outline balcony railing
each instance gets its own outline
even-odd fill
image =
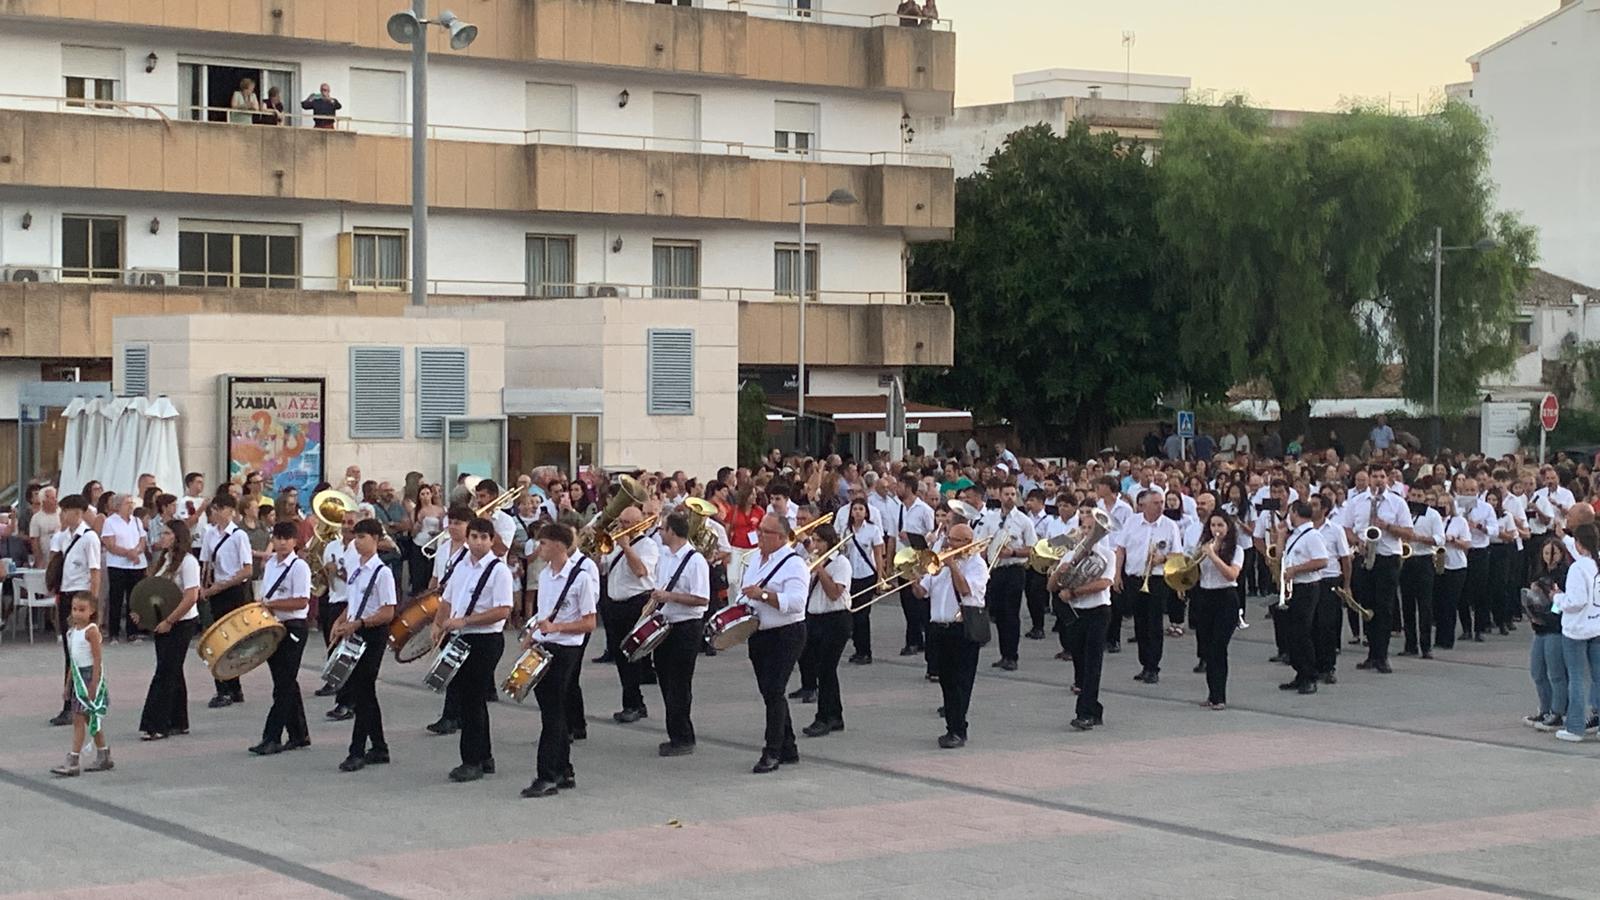
[[[954,31],[953,20],[926,16],[902,16],[893,12],[867,14],[800,8],[794,3],[745,2],[745,0],[726,0],[726,8],[733,11],[744,12],[754,17],[791,20],[810,23],[859,27],[902,26],[927,28],[942,31]],[[654,0],[637,0],[637,2],[654,2]]]
[[[522,130],[445,124],[429,124],[429,139],[520,145],[570,146],[588,148],[667,152],[865,166],[893,165],[930,168],[950,168],[952,164],[949,154],[903,150],[862,151],[815,148],[801,150],[714,139],[686,139],[598,132],[560,131],[545,129]],[[259,116],[260,111],[131,101],[82,99],[52,96],[0,93],[0,108],[20,110],[120,116],[144,120],[179,121],[211,125],[242,127],[312,127],[312,115],[298,111],[282,113],[283,125],[229,121],[230,116]],[[333,130],[369,135],[410,137],[411,123],[343,116],[334,118]]]

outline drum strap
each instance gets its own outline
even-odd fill
[[[757,587],[764,589],[789,560],[797,558],[797,554],[792,552],[778,562],[758,584]]]
[[[851,540],[858,552],[863,562],[873,568],[873,560],[861,546],[857,538],[856,532],[851,531]]]
[[[581,570],[585,558],[580,556],[570,572],[562,591],[548,617],[549,621],[554,622],[555,617],[559,612],[572,587],[577,575]]]
[[[612,561],[608,567],[605,574],[608,576],[613,573],[618,564],[625,558],[625,554],[619,551],[618,554]],[[630,542],[630,546],[637,543],[641,540],[643,540],[647,537],[642,535],[634,538]]]
[[[663,590],[664,593],[671,593],[676,585],[680,577],[687,566],[694,556],[692,549],[691,552],[686,554],[669,580],[666,587]]]
[[[455,555],[448,565],[439,585],[441,590],[447,585],[456,567],[469,550],[464,544]]]
[[[484,571],[473,591],[469,605],[462,617],[464,619],[471,616],[480,598],[495,567],[501,560],[497,557],[491,557],[489,564],[485,567]]]
[[[373,591],[382,567],[381,563],[375,566],[371,577],[362,595],[361,602],[356,615],[352,621],[362,619]]]
[[[270,600],[272,596],[282,584],[293,568],[296,562],[300,561],[298,557],[291,557],[290,561],[284,568],[272,585],[263,596],[263,600]]]

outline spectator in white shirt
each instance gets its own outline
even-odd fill
[[[148,565],[146,531],[134,516],[135,498],[130,494],[115,496],[109,507],[113,511],[106,518],[101,530],[101,541],[104,548],[109,578],[108,609],[108,632],[113,642],[121,635],[124,622],[131,609],[129,602],[134,585],[143,578]],[[126,639],[130,644],[136,640],[137,626],[127,623]]]

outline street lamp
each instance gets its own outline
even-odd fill
[[[1471,245],[1453,246],[1443,246],[1442,227],[1436,227],[1433,256],[1434,270],[1432,378],[1430,438],[1435,454],[1442,448],[1442,424],[1439,392],[1440,374],[1442,271],[1444,253],[1461,251],[1488,252],[1498,249],[1500,245],[1494,238],[1483,238]]]
[[[477,38],[478,27],[461,20],[448,10],[435,20],[426,19],[426,0],[412,0],[412,10],[394,13],[385,24],[388,35],[397,43],[411,45],[412,126],[411,131],[412,167],[412,261],[411,284],[412,305],[426,306],[427,286],[427,204],[426,198],[427,74],[427,51],[426,26],[434,25],[448,30],[450,48],[463,51]]]
[[[799,317],[798,322],[799,335],[797,395],[796,436],[797,450],[802,443],[801,430],[804,426],[806,389],[806,304],[809,287],[807,283],[808,269],[806,258],[806,207],[816,205],[851,206],[858,202],[856,196],[845,188],[835,188],[823,199],[806,199],[807,190],[806,177],[800,177],[799,199],[788,205],[798,207],[799,237],[797,260],[799,293],[798,298]]]

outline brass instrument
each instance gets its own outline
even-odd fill
[[[856,597],[875,591],[891,582],[897,577],[905,579],[909,583],[913,583],[925,575],[934,576],[942,572],[950,562],[971,553],[984,551],[989,543],[988,538],[970,542],[960,547],[949,549],[937,554],[927,550],[918,551],[907,548],[897,551],[895,559],[896,572],[872,587],[851,596],[852,604]],[[851,607],[852,612],[859,611],[897,593],[900,587],[896,586],[861,605]]]
[[[1446,548],[1442,546],[1434,547],[1432,552],[1433,562],[1433,567],[1436,575],[1440,575],[1445,571],[1446,561]]]
[[[1164,552],[1167,545],[1166,541],[1157,541],[1151,545],[1147,554],[1140,591],[1146,594],[1150,593],[1149,585],[1157,554]]]
[[[1193,554],[1183,553],[1169,554],[1164,562],[1163,569],[1163,579],[1178,595],[1184,595],[1197,586],[1200,580],[1200,562],[1204,555],[1205,542],[1196,548]]]
[[[356,502],[342,490],[330,488],[318,493],[312,498],[311,510],[317,522],[312,539],[308,542],[305,551],[311,574],[311,590],[313,596],[324,596],[328,591],[327,575],[322,558],[326,546],[339,538],[343,521],[358,508]]]
[[[721,543],[714,529],[706,524],[717,515],[717,507],[712,502],[696,497],[689,497],[683,503],[689,519],[689,543],[709,561],[716,559],[716,555],[721,552]]]
[[[807,576],[813,576],[825,566],[830,559],[841,550],[851,540],[851,536],[847,534],[823,553],[809,563],[807,567]]]
[[[1399,557],[1403,561],[1409,560],[1413,556],[1414,551],[1409,541],[1402,541]]]
[[[620,474],[616,488],[598,517],[581,531],[577,538],[577,545],[580,552],[591,557],[598,557],[607,551],[597,550],[596,543],[599,534],[607,532],[614,521],[629,506],[643,506],[649,496],[645,487],[632,477]]]
[[[1059,572],[1057,590],[1074,589],[1105,576],[1105,561],[1093,552],[1094,546],[1115,528],[1110,519],[1102,510],[1096,509],[1092,512],[1094,523],[1088,533],[1081,535],[1068,556],[1064,551],[1055,570]]]
[[[832,522],[835,516],[835,512],[829,512],[793,530],[785,546],[793,547],[802,544],[817,529]],[[752,548],[741,553],[741,561],[747,564],[750,557],[759,552],[759,548]],[[895,558],[899,558],[898,551]]]
[[[607,555],[619,545],[626,543],[654,528],[660,518],[656,515],[652,514],[631,525],[614,531],[597,531],[593,539],[594,555],[598,557]]]
[[[1347,588],[1340,586],[1334,589],[1335,595],[1352,611],[1357,613],[1364,622],[1370,622],[1374,616],[1373,611],[1360,605]]]
[[[969,524],[975,521],[981,514],[981,510],[957,498],[951,498],[946,502],[953,514],[959,517]]]
[[[1371,570],[1375,564],[1377,544],[1381,536],[1381,530],[1376,526],[1369,526],[1363,531],[1361,540],[1363,557],[1362,564],[1364,569]]]
[[[898,579],[902,579],[909,583],[919,577],[923,568],[935,559],[935,554],[929,550],[920,551],[908,546],[898,548],[893,558],[891,573],[882,577],[872,585],[850,596],[852,602],[858,597],[874,594],[884,588],[889,587]]]
[[[494,499],[474,510],[474,518],[488,518],[495,512],[515,504],[527,489],[523,486],[519,485],[504,491]],[[448,537],[448,529],[444,528],[419,549],[424,557],[431,559],[436,555],[439,543]]]

